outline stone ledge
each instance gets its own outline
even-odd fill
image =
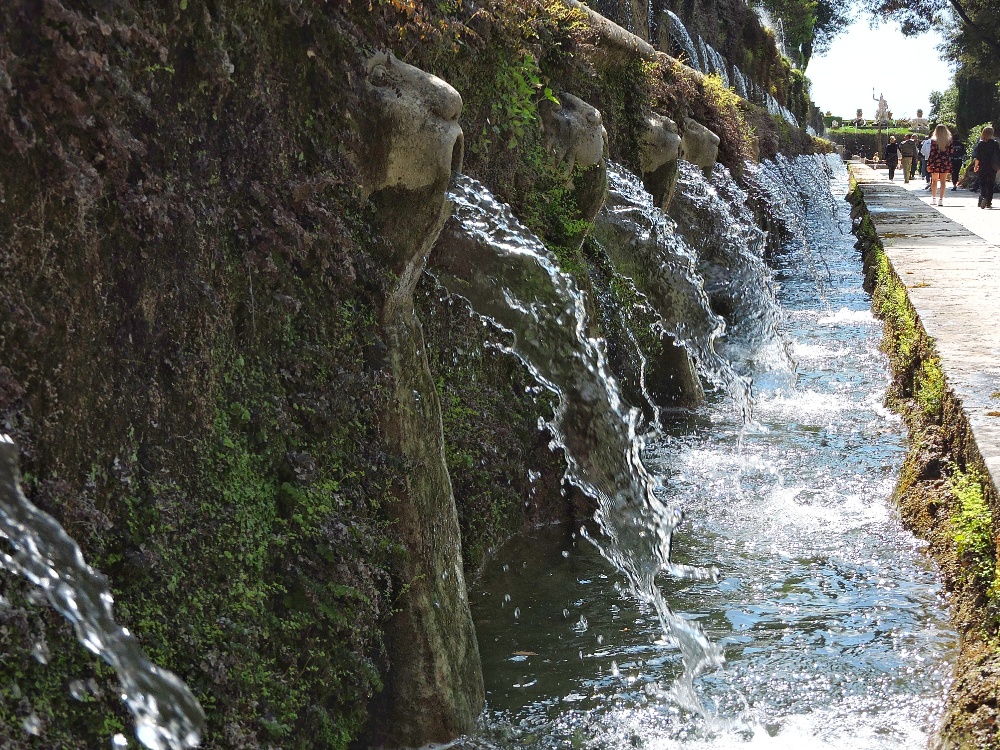
[[[863,195],[871,219],[891,266],[907,288],[907,295],[929,337],[933,339],[948,385],[962,406],[995,491],[1000,487],[1000,416],[989,416],[1000,409],[1000,378],[1000,249],[938,212],[900,186],[888,184],[867,166],[852,163],[849,167]]]

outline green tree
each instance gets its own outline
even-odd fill
[[[817,0],[813,36],[809,53],[806,57],[806,63],[812,54],[822,55],[828,51],[832,42],[836,36],[850,25],[854,9],[853,0]]]
[[[942,122],[953,126],[957,121],[958,88],[954,83],[943,92],[937,91],[932,91],[929,96],[930,104],[929,119],[936,122]]]

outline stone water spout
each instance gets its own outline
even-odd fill
[[[545,146],[555,155],[556,163],[571,173],[575,166],[586,168],[599,164],[607,153],[607,134],[600,111],[573,94],[561,93],[558,104],[544,99],[538,106]]]
[[[545,146],[553,155],[557,165],[561,166],[572,183],[575,201],[583,219],[587,221],[593,220],[603,204],[606,197],[608,138],[600,111],[575,95],[564,92],[559,95],[559,104],[544,99],[538,106]]]
[[[703,125],[691,118],[686,118],[684,126],[684,131],[682,140],[683,158],[689,162],[701,168],[706,177],[710,177],[714,166],[717,160],[720,137]]]
[[[385,262],[397,277],[383,303],[379,324],[386,343],[394,391],[381,425],[389,446],[408,465],[402,485],[395,487],[395,528],[406,551],[397,561],[396,576],[408,589],[397,604],[399,611],[389,623],[386,636],[391,665],[385,689],[372,708],[371,741],[386,747],[417,746],[450,740],[473,729],[484,700],[481,667],[463,572],[460,532],[452,488],[445,461],[440,406],[425,352],[422,329],[414,309],[413,292],[431,248],[451,210],[445,194],[453,175],[462,168],[463,136],[458,120],[462,106],[461,96],[446,82],[380,51],[367,59],[362,90],[365,102],[359,119],[365,152],[360,155],[362,188],[377,209],[376,228],[388,246]]]
[[[672,197],[677,178],[677,162],[681,155],[682,140],[675,122],[668,117],[653,113],[646,117],[646,126],[640,138],[640,162],[643,184],[652,197],[655,205],[666,211]]]
[[[391,53],[377,52],[366,60],[363,90],[366,97],[368,125],[375,127],[375,132],[367,133],[361,173],[362,187],[368,195],[387,188],[420,189],[435,185],[444,177],[461,171],[465,137],[458,122],[462,109],[462,99],[456,90],[444,81],[396,58]]]

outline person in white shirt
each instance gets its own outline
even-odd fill
[[[927,161],[930,155],[932,140],[933,142],[933,137],[929,135],[921,144],[920,149],[920,170],[927,183],[927,188],[930,189],[930,175],[927,169]]]

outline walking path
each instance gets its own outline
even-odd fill
[[[934,340],[948,384],[963,405],[980,452],[985,461],[995,487],[1000,489],[1000,209],[978,209],[976,195],[967,190],[947,191],[943,208],[930,206],[930,196],[921,177],[904,186],[899,173],[895,182],[889,182],[885,171],[878,172],[862,164],[850,162],[850,169],[862,190],[871,218],[890,262],[901,280],[927,334]]]

